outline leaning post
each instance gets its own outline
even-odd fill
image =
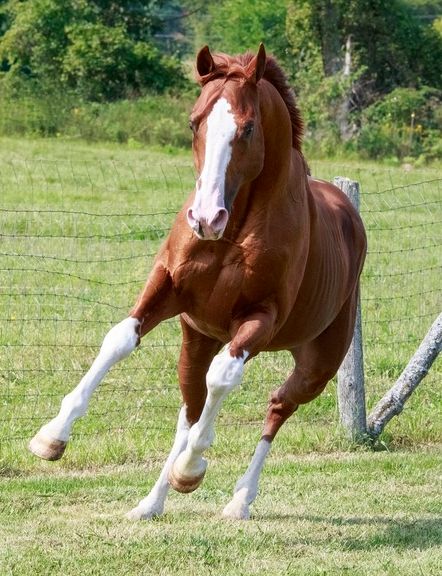
[[[368,434],[372,439],[376,439],[381,433],[388,422],[402,411],[405,403],[429,371],[431,366],[442,350],[442,312],[434,322],[421,344],[393,387],[387,393],[377,404],[368,418]]]
[[[349,438],[357,442],[362,442],[366,437],[367,428],[364,380],[362,328],[361,316],[360,295],[358,295],[358,302],[354,334],[348,351],[338,372],[338,400],[340,420]],[[358,211],[360,207],[360,192],[359,183],[343,177],[335,177],[333,183],[343,191]]]

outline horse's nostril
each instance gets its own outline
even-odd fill
[[[214,229],[219,230],[223,229],[227,223],[228,217],[228,211],[224,208],[219,210],[211,220],[210,222],[210,226]]]
[[[199,221],[197,215],[192,208],[189,208],[187,212],[187,218],[189,223],[191,227],[194,227],[198,225],[199,223]]]
[[[212,221],[212,224],[215,225],[221,222],[222,218],[223,218],[223,214],[220,212],[219,212]]]

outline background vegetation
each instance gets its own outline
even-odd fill
[[[296,91],[306,123],[306,145],[308,152],[324,156],[337,153],[372,158],[405,159],[422,163],[441,157],[440,130],[442,126],[441,98],[442,80],[442,2],[438,0],[272,0],[209,0],[205,2],[185,0],[124,0],[105,2],[98,0],[0,0],[0,103],[2,110],[0,133],[53,136],[62,135],[77,138],[187,147],[190,143],[186,118],[196,91],[192,78],[193,59],[198,48],[207,42],[215,50],[236,53],[255,49],[261,41],[282,63]]]

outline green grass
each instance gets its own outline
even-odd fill
[[[365,453],[295,456],[279,455],[270,457],[261,481],[260,493],[250,522],[232,522],[221,519],[220,511],[228,501],[238,469],[244,466],[228,457],[212,460],[203,486],[190,496],[172,494],[164,516],[156,521],[132,523],[122,516],[151,486],[159,472],[159,465],[155,460],[145,467],[130,465],[67,472],[48,467],[46,472],[3,479],[0,500],[0,573],[5,576],[52,575],[159,574],[163,576],[174,574],[273,575],[404,575],[439,575],[442,563],[440,500],[440,459],[434,450],[419,452]]]
[[[210,469],[203,487],[190,497],[173,496],[164,520],[131,525],[121,515],[148,492],[170,447],[180,401],[176,373],[180,334],[176,320],[164,323],[145,338],[140,349],[110,372],[93,399],[87,416],[78,422],[65,456],[59,463],[43,463],[26,452],[26,443],[40,426],[57,413],[62,396],[73,388],[89,367],[107,330],[127,314],[144,282],[154,256],[184,198],[192,188],[194,176],[190,153],[104,144],[89,145],[77,141],[0,139],[0,457],[1,485],[0,574],[168,574],[182,568],[184,573],[259,574],[436,574],[441,559],[437,501],[437,459],[442,437],[440,360],[414,394],[401,415],[389,424],[379,444],[390,451],[376,454],[353,447],[340,429],[334,381],[316,401],[301,408],[277,435],[252,523],[221,523],[219,513],[258,440],[269,393],[281,383],[292,368],[289,354],[264,354],[248,365],[243,385],[227,401],[217,422],[217,439],[209,454]],[[369,237],[369,253],[362,283],[367,404],[370,408],[390,388],[440,310],[441,171],[437,167],[407,171],[377,165],[312,161],[312,173],[326,179],[342,174],[362,182],[361,206]]]

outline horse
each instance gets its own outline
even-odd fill
[[[196,77],[201,89],[189,119],[193,137],[193,155],[197,176],[194,190],[183,206],[154,261],[148,278],[130,314],[106,334],[97,357],[76,388],[63,398],[58,415],[40,429],[28,446],[35,455],[52,461],[62,457],[75,420],[85,414],[91,395],[110,368],[139,346],[141,338],[164,320],[180,315],[182,342],[178,365],[178,378],[183,402],[179,413],[175,439],[159,477],[147,497],[128,513],[130,519],[148,519],[162,514],[170,486],[183,494],[197,489],[206,473],[207,460],[202,456],[214,441],[214,422],[226,396],[240,384],[245,364],[264,351],[290,350],[295,365],[286,382],[271,394],[262,433],[247,470],[235,485],[233,497],[223,510],[224,517],[247,520],[258,491],[259,477],[271,444],[281,426],[299,407],[318,396],[338,370],[352,339],[359,292],[359,280],[366,252],[366,237],[361,219],[346,196],[333,184],[312,178],[301,150],[303,125],[295,97],[279,64],[260,44],[258,52],[234,56],[211,53],[207,45],[199,51],[196,61]]]

